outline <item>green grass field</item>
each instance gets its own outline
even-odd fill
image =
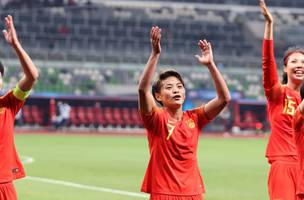
[[[18,194],[20,200],[116,200],[147,199],[146,197],[138,197],[114,193],[114,190],[126,191],[140,194],[140,188],[147,164],[149,156],[146,137],[130,136],[62,135],[57,134],[53,135],[16,135],[17,150],[21,156],[29,156],[35,159],[33,163],[24,165],[29,178],[15,181]],[[267,199],[267,181],[268,165],[264,155],[267,139],[209,138],[202,137],[199,146],[199,162],[206,189],[205,200],[262,200]],[[35,177],[43,178],[48,181],[35,180]],[[67,182],[53,182],[57,180]],[[113,189],[106,192],[105,189]]]

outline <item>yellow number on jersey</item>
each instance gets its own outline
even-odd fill
[[[291,99],[289,99],[288,97],[285,99],[285,103],[283,111],[284,114],[293,115],[294,115],[296,107],[296,102]]]

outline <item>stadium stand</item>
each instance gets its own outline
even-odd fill
[[[124,1],[119,4],[115,1],[106,1],[100,4],[68,6],[64,7],[47,7],[23,9],[17,11],[4,9],[2,16],[11,12],[15,18],[19,35],[24,46],[30,49],[32,58],[42,60],[59,60],[72,61],[80,63],[88,62],[125,63],[144,63],[148,55],[150,46],[147,37],[151,26],[156,24],[163,28],[163,53],[161,63],[168,65],[178,65],[197,66],[196,62],[191,55],[197,54],[196,41],[201,38],[208,38],[213,44],[217,60],[227,67],[258,67],[260,63],[259,57],[261,48],[257,48],[261,38],[261,30],[262,20],[257,6],[237,7],[229,6],[223,7],[218,4],[191,4],[187,3],[165,4],[161,2],[134,7],[132,7]],[[283,45],[279,43],[277,47],[278,56],[281,56],[284,49],[299,40],[299,36],[290,38],[290,34],[300,33],[304,31],[297,24],[303,23],[303,12],[293,8],[289,10],[278,8],[274,14],[278,25],[278,41],[284,41]],[[6,58],[13,58],[12,52],[0,52]]]
[[[150,50],[149,33],[151,25],[157,25],[163,28],[162,35],[162,54],[159,66],[173,67],[182,73],[189,91],[204,90],[208,91],[214,89],[208,72],[197,64],[194,55],[198,53],[197,41],[202,38],[206,38],[212,42],[216,61],[226,80],[231,91],[238,93],[241,98],[259,101],[265,99],[261,86],[261,43],[263,27],[263,22],[256,0],[207,0],[201,1],[197,0],[133,1],[126,0],[122,1],[100,0],[67,2],[57,3],[37,0],[35,1],[11,1],[14,5],[1,5],[1,18],[8,14],[13,15],[20,40],[41,70],[40,79],[33,92],[34,95],[52,97],[63,95],[92,97],[99,96],[123,95],[136,96],[136,87],[139,75],[149,55]],[[71,114],[70,125],[101,128],[110,127],[138,127],[142,125],[135,105],[129,106],[120,105],[114,106],[110,104],[95,105],[99,100],[90,104],[73,104]],[[274,14],[276,26],[275,37],[278,66],[282,66],[281,58],[285,49],[289,46],[302,42],[304,18],[304,2],[300,0],[296,1],[279,0],[269,2]],[[18,64],[14,52],[10,51],[4,40],[0,40],[0,56],[7,67],[6,71],[4,92],[14,86],[20,75],[17,69]],[[34,102],[25,106],[23,117],[26,124],[49,124],[47,117],[41,117],[49,114],[49,109],[42,109],[48,102],[37,109]]]
[[[195,3],[214,4],[225,4],[230,6],[235,5],[247,5],[256,6],[257,2],[256,0],[155,0],[153,1],[171,2],[175,2],[190,3],[188,2]],[[274,1],[269,1],[269,3],[267,3],[271,6],[280,7],[293,7],[297,8],[300,7],[304,7],[304,2],[299,0],[298,1],[282,0],[278,0]],[[100,3],[98,2],[102,2],[102,0],[94,0],[93,2]],[[143,0],[146,1],[150,1],[148,0]]]

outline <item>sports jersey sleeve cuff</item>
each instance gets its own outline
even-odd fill
[[[17,99],[22,101],[26,99],[29,95],[30,93],[30,89],[29,91],[25,91],[21,90],[18,84],[17,84],[15,88],[13,90],[13,94]]]

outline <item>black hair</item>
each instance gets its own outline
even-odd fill
[[[4,74],[4,67],[2,63],[1,62],[0,60],[0,71],[2,78]]]

